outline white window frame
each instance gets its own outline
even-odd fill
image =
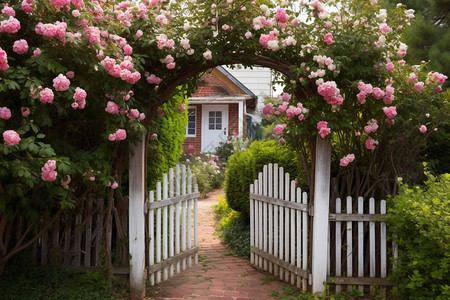
[[[198,118],[197,111],[197,106],[192,106],[188,108],[188,121],[186,127],[186,137],[196,137],[197,131],[197,122]],[[194,134],[190,134],[188,133],[189,117],[189,110],[192,109],[194,110],[194,115],[195,119],[194,122],[195,126],[194,128],[195,132]]]

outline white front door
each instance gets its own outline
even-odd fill
[[[202,141],[201,152],[215,152],[216,147],[218,146],[220,142],[226,142],[228,135],[228,105],[203,105],[202,110]]]

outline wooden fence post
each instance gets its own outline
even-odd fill
[[[145,162],[145,136],[143,135],[140,142],[136,145],[132,144],[130,146],[131,150],[129,162],[129,242],[130,264],[130,299],[143,299],[145,296],[145,284],[146,280],[145,271],[145,221],[144,212],[145,186],[145,178],[144,173],[146,169]]]
[[[327,249],[328,241],[329,219],[329,206],[330,184],[331,152],[331,144],[329,140],[325,140],[317,137],[316,141],[315,164],[314,197],[314,210],[312,240],[312,293],[322,293],[325,289],[324,282],[326,282],[327,276]]]

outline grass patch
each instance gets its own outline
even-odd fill
[[[126,297],[125,283],[115,280],[114,281],[115,292],[110,290],[105,274],[99,271],[88,271],[83,274],[76,273],[68,271],[61,267],[36,267],[24,265],[22,266],[9,266],[1,278],[0,283],[1,299],[20,299],[24,300],[29,299],[49,299],[53,300],[60,299],[68,300],[73,299],[114,299]]]

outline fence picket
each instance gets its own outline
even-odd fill
[[[163,226],[163,236],[162,234],[163,242],[163,260],[167,260],[168,258],[168,207],[164,205],[163,210],[163,220],[162,218]],[[162,199],[164,200],[168,198],[168,178],[167,174],[163,174],[163,197]],[[163,280],[167,280],[168,278],[168,267],[165,267],[163,271]]]
[[[156,213],[156,262],[157,264],[161,262],[161,208],[157,208]],[[161,182],[157,182],[156,189],[156,201],[160,201],[161,199]],[[161,272],[159,269],[156,273],[156,284],[159,284],[161,281]]]
[[[198,248],[198,226],[197,228],[198,220],[198,198],[195,198],[194,201],[194,247]],[[195,177],[194,182],[194,193],[198,193],[198,186]],[[196,265],[198,262],[198,252],[195,252],[195,259],[194,261]]]
[[[180,202],[176,202],[175,215],[175,255],[180,254],[181,249],[180,240],[180,209]],[[175,175],[176,196],[180,196],[181,192],[180,177],[180,166],[176,164]],[[177,261],[176,266],[176,274],[180,273],[180,263],[181,262]]]
[[[336,221],[335,240],[335,270],[336,276],[342,276],[341,269],[342,268],[341,261],[341,223],[340,221]],[[337,197],[336,202],[336,214],[340,214],[341,212],[341,199]],[[336,285],[336,293],[338,293],[342,290],[340,285]]]
[[[263,204],[263,250],[264,252],[268,252],[268,205],[265,201]],[[262,194],[267,197],[267,189],[268,177],[267,179],[268,173],[267,166],[266,164],[263,168],[263,183],[262,181],[263,187]],[[264,258],[263,269],[268,272],[268,260]]]
[[[185,252],[187,248],[187,201],[182,201],[182,231],[181,252]],[[182,168],[181,182],[182,186],[181,190],[181,194],[184,195],[186,194],[186,190],[187,186],[186,181],[186,166],[182,164]],[[186,258],[183,258],[182,263],[182,270],[186,270]]]
[[[386,249],[386,223],[384,222],[380,222],[380,254],[381,258],[380,265],[380,277],[382,278],[386,278],[387,276],[387,270]],[[380,205],[380,214],[385,215],[386,213],[386,202],[385,200],[381,200]]]
[[[250,199],[250,246],[253,247],[255,246],[255,220],[254,222],[255,217],[255,213],[254,204],[255,200],[251,198]],[[250,254],[250,260],[251,264],[255,264],[255,255],[253,251],[251,251]],[[250,194],[254,193],[254,184],[251,184],[250,187]]]
[[[188,230],[187,233],[187,248],[190,249],[192,248],[192,200],[188,200],[187,209],[187,215],[188,213],[187,220],[188,224],[187,225]],[[187,175],[187,193],[190,194],[192,193],[192,171],[188,168]],[[188,267],[192,267],[192,256],[191,254],[188,258]]]
[[[279,211],[279,256],[280,260],[284,260],[284,233],[285,235],[284,226],[284,208],[280,206]],[[284,199],[284,168],[280,166],[279,171],[279,195],[280,199]],[[282,267],[280,265],[279,276],[280,280],[283,281],[284,277],[284,271]]]
[[[169,210],[169,234],[170,232],[169,239],[169,257],[173,257],[175,253],[174,244],[175,243],[174,238],[174,205],[170,205]],[[174,169],[170,167],[169,172],[169,197],[172,198],[174,197]],[[172,264],[169,268],[169,275],[171,278],[174,274],[174,267]]]
[[[294,209],[290,209],[290,227],[291,225],[290,232],[290,263],[291,265],[295,265],[296,250],[296,224],[295,211]],[[291,182],[290,194],[291,193],[290,199],[291,203],[296,201],[295,192],[296,191],[295,186],[295,182],[293,179]],[[291,285],[295,285],[296,278],[294,273],[290,271],[290,275],[291,281],[290,280]]]
[[[370,248],[370,277],[375,277],[375,265],[376,261],[375,254],[375,222],[369,222],[369,228]],[[369,201],[369,214],[374,214],[375,212],[375,202],[374,198],[370,198]]]
[[[258,215],[260,227],[259,230],[259,242],[258,247],[259,249],[263,249],[263,228],[264,226],[262,220],[263,222],[263,202],[259,201],[259,205],[258,208],[259,210]],[[258,180],[258,194],[262,195],[262,173],[259,173]],[[259,267],[263,269],[263,265],[264,259],[262,256],[259,256]]]
[[[290,253],[290,210],[287,206],[284,209],[285,217],[284,215],[285,221],[285,239],[284,237],[285,244],[285,248],[284,246],[285,251],[284,260],[289,263]],[[285,176],[285,195],[284,200],[286,201],[290,201],[290,175],[286,171]],[[289,270],[285,269],[285,281],[288,282],[289,280],[289,274],[290,274]]]
[[[308,246],[307,242],[308,238],[308,214],[305,210],[302,213],[302,224],[303,222],[302,231],[302,269],[307,271],[308,267]],[[302,203],[306,205],[308,204],[308,197],[306,192],[303,192]],[[302,286],[303,290],[307,290],[307,285],[308,281],[305,277],[302,280]]]
[[[155,247],[154,220],[154,211],[153,209],[149,211],[149,246],[148,251],[149,249],[149,266],[153,266],[155,262]],[[154,272],[149,274],[150,285],[153,286],[155,285],[155,276]],[[150,191],[149,196],[149,202],[152,203],[154,202],[154,191]]]
[[[347,277],[352,277],[353,275],[353,234],[352,221],[347,221],[347,229],[346,233],[347,239]],[[352,197],[348,196],[347,198],[346,207],[346,213],[348,214],[352,214]]]
[[[296,210],[296,222],[297,226],[296,235],[296,267],[301,268],[302,240],[302,230],[305,228],[302,228],[301,212],[300,210]],[[296,192],[296,203],[301,203],[301,197],[302,193],[300,188],[297,187]],[[297,288],[301,288],[302,286],[301,280],[301,276],[297,275]]]
[[[359,223],[358,221],[358,240],[357,238],[358,246],[358,277],[364,277],[364,224],[361,220]],[[358,214],[363,214],[364,212],[364,200],[362,197],[358,197]],[[359,284],[358,288],[360,292],[364,292],[364,286]]]
[[[274,235],[273,239],[274,243],[274,248],[273,255],[276,257],[280,256],[279,255],[279,222],[278,220],[279,216],[279,212],[278,205],[274,205],[273,211],[274,217],[273,223],[274,229]],[[274,164],[273,177],[273,185],[274,183],[273,192],[273,196],[274,198],[278,198],[279,185],[278,179],[279,171],[278,164]],[[277,276],[279,275],[279,267],[278,265],[274,265],[274,275]]]
[[[268,239],[268,252],[273,255],[273,204],[269,202],[268,207],[268,218],[269,216],[268,224],[269,228]],[[273,197],[273,165],[269,163],[268,168],[268,194],[267,194],[269,197]],[[273,264],[270,260],[269,263],[269,273],[273,273]]]

